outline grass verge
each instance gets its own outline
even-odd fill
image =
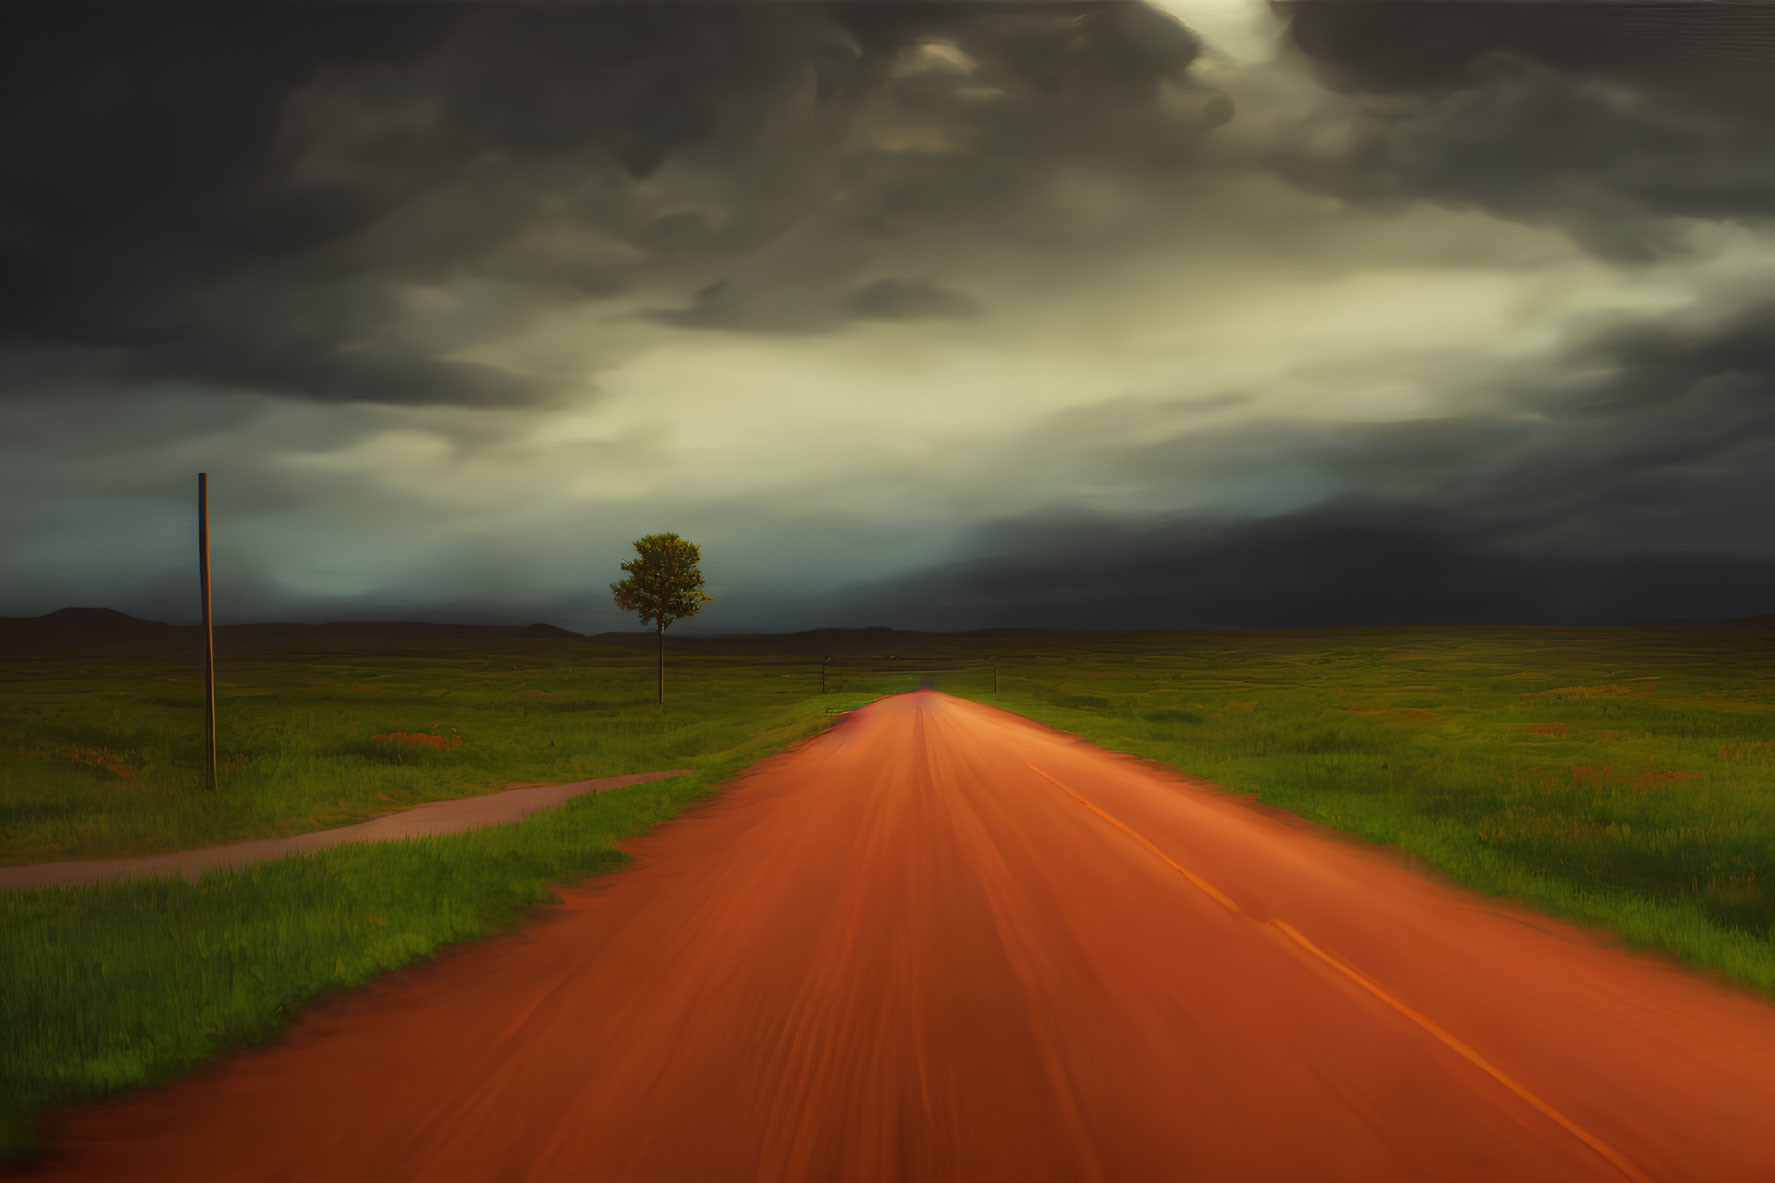
[[[1765,624],[1648,629],[1438,629],[1172,635],[1147,638],[1079,638],[1018,663],[997,695],[973,695],[1106,747],[1155,760],[1373,842],[1398,847],[1468,888],[1619,933],[1631,947],[1670,954],[1693,966],[1720,971],[1768,995],[1775,990],[1775,785],[1775,630]]]
[[[679,767],[697,767],[700,755],[729,751],[818,691],[818,668],[711,659],[673,668],[665,707],[656,704],[653,667],[610,645],[537,639],[469,652],[449,648],[403,653],[255,654],[218,659],[220,786],[215,794],[202,790],[200,683],[183,657],[114,659],[41,657],[0,662],[0,865],[158,853],[335,827],[422,802],[500,790],[515,784],[554,783]]]
[[[204,876],[195,886],[182,880],[129,881],[67,889],[0,893],[0,994],[6,1009],[0,1040],[0,1158],[17,1157],[34,1149],[34,1117],[47,1106],[80,1102],[171,1079],[220,1054],[273,1037],[316,997],[435,953],[439,947],[508,929],[530,908],[551,898],[548,885],[615,869],[627,858],[613,844],[638,835],[708,795],[741,769],[831,724],[830,700],[803,697],[797,703],[772,703],[765,719],[730,703],[747,728],[740,742],[698,755],[694,774],[585,796],[511,825],[405,843],[347,846]]]

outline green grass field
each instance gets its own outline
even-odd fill
[[[709,657],[673,670],[667,705],[655,705],[652,665],[620,645],[502,639],[481,653],[425,646],[392,658],[361,651],[227,660],[219,671],[221,783],[214,795],[201,789],[201,696],[188,662],[160,655],[122,659],[20,658],[0,663],[0,864],[158,852],[329,827],[430,799],[655,769],[692,768],[695,774],[580,798],[511,826],[405,844],[346,847],[203,877],[0,894],[0,1158],[30,1149],[32,1116],[42,1108],[168,1079],[226,1050],[273,1036],[308,1000],[433,953],[440,946],[502,930],[549,896],[548,885],[612,869],[624,860],[614,844],[680,811],[753,763],[820,729],[867,694],[818,694],[818,667]],[[447,738],[442,746],[373,740],[374,735],[416,732]]]
[[[429,798],[671,767],[697,774],[586,798],[512,826],[400,846],[348,847],[203,879],[0,894],[0,1152],[22,1151],[35,1110],[168,1078],[225,1050],[273,1035],[308,999],[514,922],[555,883],[619,866],[615,843],[682,809],[755,760],[819,729],[838,710],[923,684],[997,704],[1117,750],[1152,758],[1376,842],[1394,844],[1461,883],[1620,932],[1631,942],[1775,991],[1775,909],[1763,892],[1775,862],[1775,627],[1752,624],[1627,630],[1441,629],[1127,634],[1055,633],[679,642],[659,709],[644,651],[617,642],[504,638],[479,648],[414,646],[388,657],[370,645],[280,654],[265,649],[222,664],[221,791],[200,789],[198,688],[188,661],[46,657],[0,661],[0,864],[157,851],[335,825]],[[372,739],[396,731],[445,737],[443,748]],[[821,696],[817,653],[847,651],[833,666]]]
[[[997,704],[1111,748],[1160,761],[1369,840],[1400,847],[1456,882],[1617,932],[1633,945],[1726,973],[1766,994],[1775,990],[1775,902],[1764,891],[1775,871],[1775,627],[1751,625],[1648,630],[1407,630],[1355,633],[1252,633],[1119,642],[1087,657],[1058,648],[1003,683]]]
[[[654,701],[653,668],[622,651],[524,640],[485,653],[413,652],[394,658],[351,653],[226,661],[218,675],[220,793],[202,792],[200,676],[161,659],[0,662],[0,802],[0,865],[55,859],[115,857],[328,828],[420,802],[530,783],[553,783],[674,767],[698,767],[698,759],[739,746],[818,690],[817,666],[783,667],[784,677],[749,663],[730,677],[719,660],[709,660],[660,713]],[[417,734],[438,738],[443,746],[373,737]]]

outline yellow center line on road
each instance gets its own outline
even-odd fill
[[[1594,1151],[1625,1177],[1638,1183],[1655,1183],[1651,1178],[1627,1157],[1552,1106],[1445,1028],[1401,1000],[1362,972],[1315,945],[1291,925],[1279,919],[1258,920],[1213,885],[1172,858],[1148,838],[1044,771],[1029,763],[1029,769],[1050,782],[1087,809],[1132,838],[1225,909],[1267,927],[1342,974],[1459,1055]]]
[[[1205,880],[1174,860],[1143,835],[1074,791],[1050,775],[1033,765],[1027,765],[1035,772],[1057,786],[1081,804],[1115,827],[1129,835],[1215,901],[1234,913],[1241,913],[1242,909],[1234,901]]]

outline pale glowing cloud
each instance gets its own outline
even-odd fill
[[[796,627],[891,608],[870,586],[935,597],[971,555],[1001,552],[1067,586],[1102,545],[1165,546],[1164,569],[1186,571],[1192,546],[1269,578],[1271,551],[1354,537],[1409,575],[1440,554],[1450,570],[1497,552],[1569,555],[1631,546],[1750,562],[1767,547],[1742,514],[1764,487],[1768,358],[1754,346],[1775,275],[1775,178],[1758,170],[1759,125],[1654,83],[1494,50],[1432,82],[1369,76],[1395,60],[1354,37],[1336,87],[1267,2],[1170,0],[1157,7],[812,6],[782,11],[575,9],[332,15],[271,42],[245,28],[225,136],[203,140],[177,110],[107,114],[92,143],[140,142],[189,164],[86,223],[45,130],[0,122],[24,167],[0,185],[0,210],[51,209],[20,259],[45,296],[10,316],[0,367],[0,512],[9,569],[0,614],[95,602],[184,617],[190,473],[215,473],[224,617],[425,611],[623,628],[597,593],[630,537],[675,528],[702,541],[722,608],[687,628]],[[63,73],[138,71],[139,91],[177,97],[154,72],[220,60],[194,25],[153,61],[74,55]],[[373,38],[326,22],[387,21]]]

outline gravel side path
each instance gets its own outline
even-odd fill
[[[520,788],[465,798],[431,802],[351,825],[282,838],[261,839],[166,854],[91,861],[63,861],[0,867],[0,890],[79,885],[129,877],[181,876],[195,883],[205,870],[239,867],[301,851],[312,851],[350,843],[383,842],[461,832],[518,821],[536,811],[557,808],[580,794],[605,791],[652,780],[688,774],[688,770],[667,770],[554,785]]]

